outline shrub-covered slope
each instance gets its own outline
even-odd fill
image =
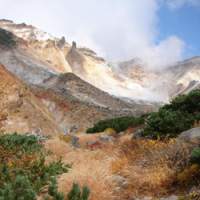
[[[147,136],[151,138],[158,138],[175,137],[182,132],[191,128],[192,128],[195,123],[199,123],[200,119],[200,89],[194,90],[189,93],[190,94],[185,95],[181,95],[172,100],[170,104],[165,105],[160,108],[158,112],[153,112],[149,114],[142,117],[125,117],[117,118],[106,120],[101,121],[95,124],[94,127],[88,129],[87,132],[90,133],[101,132],[108,128],[113,128],[118,132],[123,131],[130,127],[136,127],[140,125],[144,127],[143,132],[143,136]]]

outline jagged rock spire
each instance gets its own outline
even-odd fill
[[[75,41],[73,41],[72,44],[72,49],[76,49],[77,47],[77,45]]]

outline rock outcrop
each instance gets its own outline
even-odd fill
[[[179,135],[178,139],[183,141],[196,144],[200,144],[200,127],[196,127],[198,128],[193,128],[184,132]]]

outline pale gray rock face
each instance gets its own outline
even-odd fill
[[[14,49],[16,50],[6,51],[1,50],[0,53],[0,63],[4,65],[8,70],[14,74],[19,78],[23,80],[27,83],[29,84],[33,84],[37,85],[42,84],[44,80],[50,78],[54,73],[49,70],[47,70],[47,66],[46,66],[42,63],[28,55],[24,52],[22,50]]]
[[[183,140],[181,141],[189,142],[193,143],[200,144],[200,127],[196,127],[198,128],[193,128],[184,132],[179,135],[178,140]]]

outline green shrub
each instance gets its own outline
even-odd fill
[[[74,183],[71,190],[67,195],[66,198],[64,194],[58,191],[58,189],[57,182],[55,178],[52,178],[48,189],[48,193],[52,200],[65,200],[63,199],[72,200],[88,200],[90,194],[90,190],[85,185],[82,190],[82,192],[79,185]]]
[[[144,136],[148,136],[152,138],[156,138],[175,137],[183,131],[190,129],[193,126],[195,121],[199,121],[200,119],[200,90],[195,90],[186,95],[182,95],[175,98],[171,103],[164,106],[160,108],[158,112],[152,113],[147,118],[145,122],[145,126],[143,132]]]
[[[72,188],[68,195],[67,194],[67,199],[70,200],[88,200],[90,193],[90,189],[89,191],[88,187],[84,186],[82,190],[82,192],[79,185],[75,183],[74,183]]]
[[[67,172],[69,165],[64,165],[61,160],[56,161],[46,164],[46,159],[47,153],[44,149],[42,145],[35,136],[20,135],[16,134],[4,135],[0,135],[0,186],[0,200],[34,200],[36,196],[44,186],[48,184],[52,177],[55,177],[60,174]]]
[[[144,131],[144,135],[146,136],[150,136],[153,138],[173,137],[175,137],[181,132],[191,128],[194,121],[193,117],[186,113],[183,113],[179,111],[173,111],[162,109],[159,110],[161,111],[154,113],[150,114],[146,121]]]
[[[28,178],[28,177],[21,175],[17,175],[16,180],[15,178],[14,182],[6,183],[4,187],[5,188],[0,189],[0,200],[22,200],[20,199],[27,200],[36,200],[36,194],[32,187],[32,186]]]
[[[190,159],[193,164],[199,164],[200,166],[200,148],[196,148],[192,151],[191,156],[191,158]]]
[[[195,114],[195,115],[199,113],[200,115],[200,90],[198,89],[190,92],[189,94],[185,95],[181,95],[172,100],[173,101],[169,104],[164,106],[163,109],[177,111],[186,112],[191,114]]]
[[[91,128],[87,129],[87,133],[93,133],[102,132],[106,130],[108,128],[113,128],[116,132],[120,132],[125,130],[130,127],[135,127],[140,125],[144,123],[144,117],[120,117],[118,118],[117,118],[105,120],[100,121],[97,123]]]
[[[20,151],[27,152],[31,152],[38,151],[42,148],[42,144],[41,146],[40,142],[36,136],[32,135],[26,136],[28,135],[20,135],[16,133],[12,134],[8,134],[2,135],[0,137],[0,146],[7,150],[11,150],[19,152]]]
[[[1,45],[5,46],[9,48],[14,47],[16,46],[16,42],[14,38],[14,35],[10,32],[0,28],[0,45]]]
[[[53,178],[52,177],[51,182],[48,189],[48,193],[53,199],[51,200],[64,200],[64,195],[65,194],[58,192],[58,188],[57,183],[55,178]]]

